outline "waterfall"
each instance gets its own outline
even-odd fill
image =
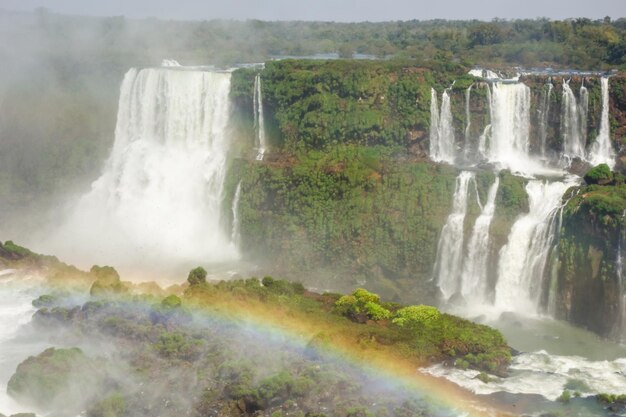
[[[589,100],[589,96],[588,89],[584,85],[584,78],[579,91],[579,113],[580,133],[581,143],[586,150],[587,142],[588,118]]]
[[[474,85],[470,85],[467,89],[465,93],[465,112],[466,120],[464,134],[464,156],[467,161],[470,153],[471,143],[470,137],[471,119],[470,105],[471,95],[471,90]]]
[[[475,174],[467,171],[462,171],[456,179],[455,192],[454,190],[452,212],[448,217],[446,223],[442,229],[440,238],[438,243],[437,256],[435,264],[435,279],[445,299],[450,298],[458,289],[463,257],[464,225],[468,202],[469,190],[469,186],[470,182],[475,182]]]
[[[435,90],[431,88],[431,116],[430,139],[430,155],[433,160],[437,162],[441,162],[454,163],[455,158],[454,153],[455,141],[449,92],[446,89],[442,95],[441,110],[438,109],[437,94]]]
[[[512,227],[507,243],[500,251],[500,257],[498,267],[498,280],[496,285],[495,300],[496,306],[505,310],[529,313],[537,313],[538,311],[547,263],[557,231],[555,219],[561,205],[562,197],[567,188],[573,184],[568,181],[562,182],[556,181],[552,182],[535,180],[530,180],[526,187],[529,200],[529,212],[519,217]]]
[[[569,80],[563,83],[562,111],[561,116],[561,128],[563,143],[563,155],[569,159],[577,157],[583,159],[585,158],[585,154],[586,136],[583,131],[583,123],[581,117],[586,117],[587,110],[582,108],[588,104],[588,96],[586,93],[586,88],[581,87],[581,102],[579,106],[575,96],[569,85]],[[586,128],[586,120],[584,125]],[[583,97],[583,91],[585,92]]]
[[[495,201],[499,185],[499,177],[497,173],[494,182],[489,189],[487,201],[483,207],[481,213],[475,222],[467,247],[467,254],[464,260],[461,281],[461,292],[466,299],[478,303],[483,301],[486,294],[488,279],[488,263],[491,246],[490,233],[489,234],[491,224],[496,208]]]
[[[256,136],[256,141],[257,153],[256,160],[263,160],[265,152],[267,151],[267,147],[264,116],[260,74],[257,74],[254,81],[254,91],[253,95],[254,111],[254,124]]]
[[[241,238],[240,225],[239,208],[239,204],[241,192],[241,180],[237,185],[235,193],[232,204],[232,218],[231,237],[231,241],[237,248],[240,246]]]
[[[553,85],[550,81],[546,86],[543,91],[542,100],[540,108],[540,116],[539,120],[540,124],[540,154],[544,159],[546,156],[546,147],[548,130],[550,109],[551,105],[551,97],[553,89]]]
[[[612,170],[615,164],[615,152],[611,143],[609,119],[609,81],[608,77],[602,77],[601,82],[602,105],[601,122],[599,133],[595,141],[591,146],[589,157],[589,159],[594,166],[605,162]]]
[[[56,246],[55,252],[74,262],[106,263],[124,266],[143,262],[147,264],[176,259],[187,262],[228,260],[239,256],[222,224],[222,205],[229,139],[226,133],[230,114],[229,98],[231,75],[225,72],[211,72],[172,68],[152,68],[143,70],[131,69],[125,76],[121,87],[114,145],[101,177],[93,183],[91,190],[78,201],[69,218],[50,243]]]
[[[531,97],[530,88],[522,83],[516,83],[494,82],[492,86],[490,107],[491,115],[491,137],[487,153],[489,161],[499,165],[503,168],[507,168],[519,172],[527,172],[530,165],[537,165],[530,162],[529,154],[530,103]]]

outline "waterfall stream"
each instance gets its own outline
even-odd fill
[[[610,135],[609,112],[609,78],[604,76],[601,80],[601,90],[602,104],[601,121],[599,133],[597,137],[591,146],[589,158],[593,165],[597,165],[605,162],[612,169],[615,165],[615,152],[611,143]]]
[[[263,160],[265,154],[267,150],[267,142],[265,128],[265,121],[264,116],[263,103],[260,74],[256,74],[254,82],[254,93],[253,97],[254,109],[254,124],[256,135],[256,141],[257,153],[256,160]]]
[[[465,299],[473,303],[478,303],[483,302],[487,291],[488,265],[489,257],[491,246],[490,226],[495,212],[495,201],[500,182],[500,178],[497,174],[495,179],[489,190],[486,204],[483,207],[481,213],[474,223],[472,233],[467,246],[467,254],[464,259],[461,277],[461,292]]]
[[[434,161],[441,162],[454,163],[455,159],[455,141],[454,130],[452,120],[451,104],[448,90],[445,90],[442,95],[441,108],[439,111],[438,105],[437,94],[435,90],[431,88],[431,116],[430,139],[430,156]]]
[[[158,264],[161,259],[177,259],[182,262],[220,261],[238,258],[237,251],[222,223],[222,201],[230,139],[227,134],[230,111],[229,97],[231,76],[229,72],[212,72],[173,67],[164,68],[132,69],[125,75],[121,88],[114,146],[100,178],[94,182],[91,189],[74,206],[68,219],[51,239],[52,252],[78,265],[100,263],[121,266],[141,262]]]
[[[453,207],[452,212],[448,217],[446,223],[442,229],[438,245],[437,258],[435,266],[435,278],[445,299],[450,298],[459,288],[459,276],[461,269],[463,259],[464,227],[465,218],[467,210],[469,193],[469,186],[471,182],[475,182],[475,176],[474,172],[462,171],[456,179],[456,184],[453,199]]]

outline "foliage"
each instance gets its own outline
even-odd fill
[[[87,401],[98,387],[99,373],[94,362],[84,355],[82,351],[77,348],[62,349],[48,348],[36,357],[30,357],[18,365],[17,369],[8,382],[7,392],[13,397],[36,405],[40,407],[49,408],[66,403],[67,396],[73,392],[77,392],[82,387],[83,396],[81,401]]]
[[[613,179],[613,174],[610,169],[608,165],[603,163],[595,167],[590,170],[584,175],[584,179],[586,183],[590,185],[595,184],[599,184],[604,185],[611,182]]]
[[[429,328],[436,325],[441,318],[441,314],[435,307],[423,305],[411,306],[405,307],[397,311],[394,316],[393,323],[401,327],[420,327]]]
[[[126,408],[126,404],[124,398],[121,394],[117,393],[111,395],[103,400],[96,402],[93,406],[88,409],[86,413],[87,417],[121,417],[125,415]]]
[[[362,288],[358,288],[350,295],[344,295],[335,302],[335,311],[343,315],[354,318],[361,313],[366,315],[369,319],[377,321],[388,319],[392,314],[380,304],[380,297],[376,294],[370,292]]]
[[[204,284],[206,283],[206,279],[207,273],[205,269],[199,266],[191,270],[189,273],[187,280],[190,286],[195,286],[199,285]]]

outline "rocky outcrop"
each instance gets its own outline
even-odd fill
[[[562,231],[559,246],[559,264],[557,284],[555,289],[556,301],[555,310],[557,317],[590,330],[602,336],[619,340],[624,337],[624,287],[620,253],[623,248],[624,220],[624,212],[626,208],[626,184],[600,185],[596,184],[581,187],[572,191],[577,195],[570,200],[564,211]]]

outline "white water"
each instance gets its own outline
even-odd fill
[[[265,128],[265,123],[263,105],[262,90],[260,74],[257,74],[255,78],[253,99],[254,105],[254,124],[256,135],[256,141],[257,153],[256,160],[263,160],[265,154],[267,150],[267,144]]]
[[[594,142],[592,143],[589,155],[589,159],[594,166],[605,162],[612,170],[615,164],[615,152],[611,143],[610,135],[609,114],[609,81],[608,77],[602,77],[601,82],[602,105],[601,122],[599,133]]]
[[[474,304],[483,302],[486,294],[488,279],[488,263],[491,246],[490,226],[495,212],[495,201],[499,185],[499,176],[496,175],[494,182],[489,189],[487,201],[482,210],[473,227],[472,233],[467,246],[467,254],[464,259],[461,280],[461,292],[465,299]]]
[[[231,240],[238,249],[241,241],[241,229],[239,211],[239,206],[241,191],[241,180],[237,185],[232,205],[232,221],[231,236]]]
[[[455,193],[454,191],[452,212],[448,217],[446,223],[442,229],[440,238],[438,243],[437,256],[435,267],[435,279],[445,299],[449,298],[459,290],[459,281],[463,258],[464,227],[464,223],[467,210],[470,182],[474,182],[475,173],[464,171],[459,174],[456,180]]]
[[[561,120],[561,125],[562,137],[564,146],[563,151],[565,157],[569,159],[577,157],[583,159],[586,157],[586,122],[587,110],[588,96],[586,88],[581,87],[581,95],[579,103],[569,85],[569,80],[563,83],[563,90]]]
[[[562,394],[569,380],[575,380],[584,381],[590,389],[581,391],[582,395],[594,395],[598,393],[609,393],[618,394],[623,393],[626,382],[626,357],[610,361],[594,361],[578,356],[568,356],[552,355],[543,350],[531,353],[525,353],[514,357],[510,369],[512,374],[506,378],[491,376],[494,380],[486,384],[475,378],[481,372],[473,370],[464,371],[457,368],[448,368],[442,365],[437,365],[423,369],[426,373],[447,379],[478,394],[490,394],[502,391],[520,394],[537,394],[554,401]]]
[[[455,157],[455,142],[450,99],[447,89],[442,95],[441,110],[438,109],[437,94],[435,90],[431,88],[431,116],[430,139],[430,153],[431,159],[437,162],[441,162],[454,163]]]
[[[38,296],[36,285],[39,281],[35,276],[24,276],[21,272],[12,270],[0,271],[0,297],[2,301],[0,305],[0,412],[9,414],[32,411],[13,400],[6,392],[7,384],[18,364],[30,355],[38,353],[41,347],[37,344],[33,345],[25,345],[17,338],[20,328],[30,322],[32,315],[35,311],[30,301]]]
[[[237,259],[238,253],[222,223],[221,211],[228,150],[230,145],[227,129],[230,112],[229,94],[231,74],[225,73],[178,69],[153,68],[141,70],[132,69],[126,74],[121,88],[114,146],[101,177],[93,183],[92,189],[77,202],[69,217],[44,248],[44,252],[53,253],[75,264],[88,266],[94,263],[111,264],[124,268],[149,265],[158,268],[161,262],[211,262]]]
[[[509,169],[513,172],[528,175],[555,172],[546,168],[538,161],[530,157],[530,141],[529,137],[530,125],[530,105],[531,95],[530,88],[522,83],[514,83],[494,82],[492,86],[490,107],[491,115],[491,135],[486,153],[489,160],[501,169]]]
[[[548,131],[549,119],[551,103],[551,97],[553,89],[553,85],[550,81],[543,90],[542,104],[540,108],[541,113],[540,116],[540,154],[544,159],[546,156],[546,148]]]
[[[471,90],[474,85],[470,85],[467,89],[465,93],[465,113],[466,119],[464,132],[465,134],[464,141],[464,156],[467,161],[471,148],[470,128],[471,130],[471,113],[470,108],[471,94]]]
[[[556,230],[554,221],[561,205],[561,201],[565,191],[575,182],[569,181],[558,181],[552,182],[533,180],[527,184],[526,189],[529,199],[529,212],[519,217],[512,227],[507,243],[500,251],[498,267],[498,279],[495,290],[495,304],[500,310],[521,312],[527,314],[538,314],[539,304],[543,283],[543,278],[551,247],[555,237]]]

